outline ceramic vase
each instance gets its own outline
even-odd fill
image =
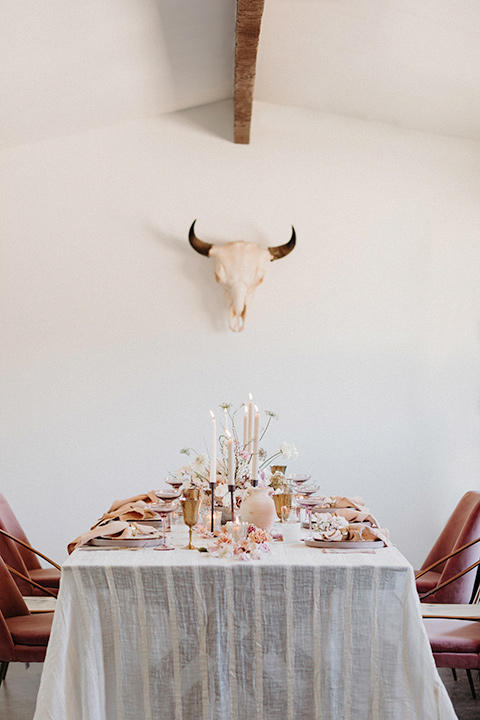
[[[270,531],[275,521],[276,515],[275,505],[270,494],[270,489],[267,487],[257,487],[249,488],[246,498],[242,502],[240,509],[240,513],[242,521],[247,522],[267,531]]]

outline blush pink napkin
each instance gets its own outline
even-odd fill
[[[370,522],[374,527],[378,527],[378,522],[374,516],[365,508],[363,512],[352,508],[330,508],[330,510],[333,514],[344,517],[349,523],[359,523]],[[314,508],[314,512],[319,512],[318,508]]]
[[[154,491],[149,491],[149,492],[137,495],[126,499],[120,500],[115,500],[109,510],[108,513],[114,512],[124,505],[128,505],[152,503],[154,504],[158,502],[158,499]]]
[[[353,541],[374,541],[378,539],[383,541],[385,545],[389,545],[389,535],[388,530],[375,527],[370,527],[363,525],[358,526],[352,525],[347,526],[348,534],[347,539]]]
[[[365,507],[365,504],[362,498],[358,496],[353,496],[349,497],[345,496],[319,496],[319,506],[326,508],[353,508],[363,512],[369,512],[368,508]]]
[[[101,523],[111,520],[131,521],[147,519],[153,519],[158,518],[157,514],[151,509],[147,503],[156,504],[159,502],[157,497],[153,491],[128,498],[124,500],[116,500],[109,509],[95,524],[92,528],[93,529]]]
[[[91,539],[98,538],[116,537],[114,539],[128,539],[139,538],[152,539],[160,536],[158,529],[147,525],[137,525],[124,521],[111,521],[96,527],[82,534],[73,541],[67,547],[69,555],[77,548],[88,543]]]

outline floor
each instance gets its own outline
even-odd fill
[[[40,680],[42,666],[38,664],[30,666],[28,670],[21,664],[16,663],[10,665],[6,680],[0,688],[0,720],[32,720],[34,712],[36,697]],[[474,681],[477,692],[477,697],[475,701],[471,696],[467,679],[464,671],[458,671],[458,682],[454,681],[450,670],[439,670],[442,678],[452,699],[459,720],[480,720],[480,680],[475,670]]]

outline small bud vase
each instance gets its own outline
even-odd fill
[[[276,515],[275,505],[270,494],[270,489],[267,487],[257,487],[249,488],[247,496],[242,502],[240,508],[240,513],[242,521],[250,523],[266,531],[270,531],[275,521]]]

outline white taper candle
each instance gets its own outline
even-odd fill
[[[216,484],[216,423],[215,414],[210,409],[210,413],[212,418],[212,432],[211,441],[210,464],[210,483]]]
[[[252,471],[252,475],[251,480],[256,481],[257,477],[259,442],[259,411],[257,406],[255,406],[254,428],[253,443],[253,450]]]
[[[235,485],[234,455],[233,439],[229,433],[229,437],[227,442],[228,450],[228,485],[231,487]]]

